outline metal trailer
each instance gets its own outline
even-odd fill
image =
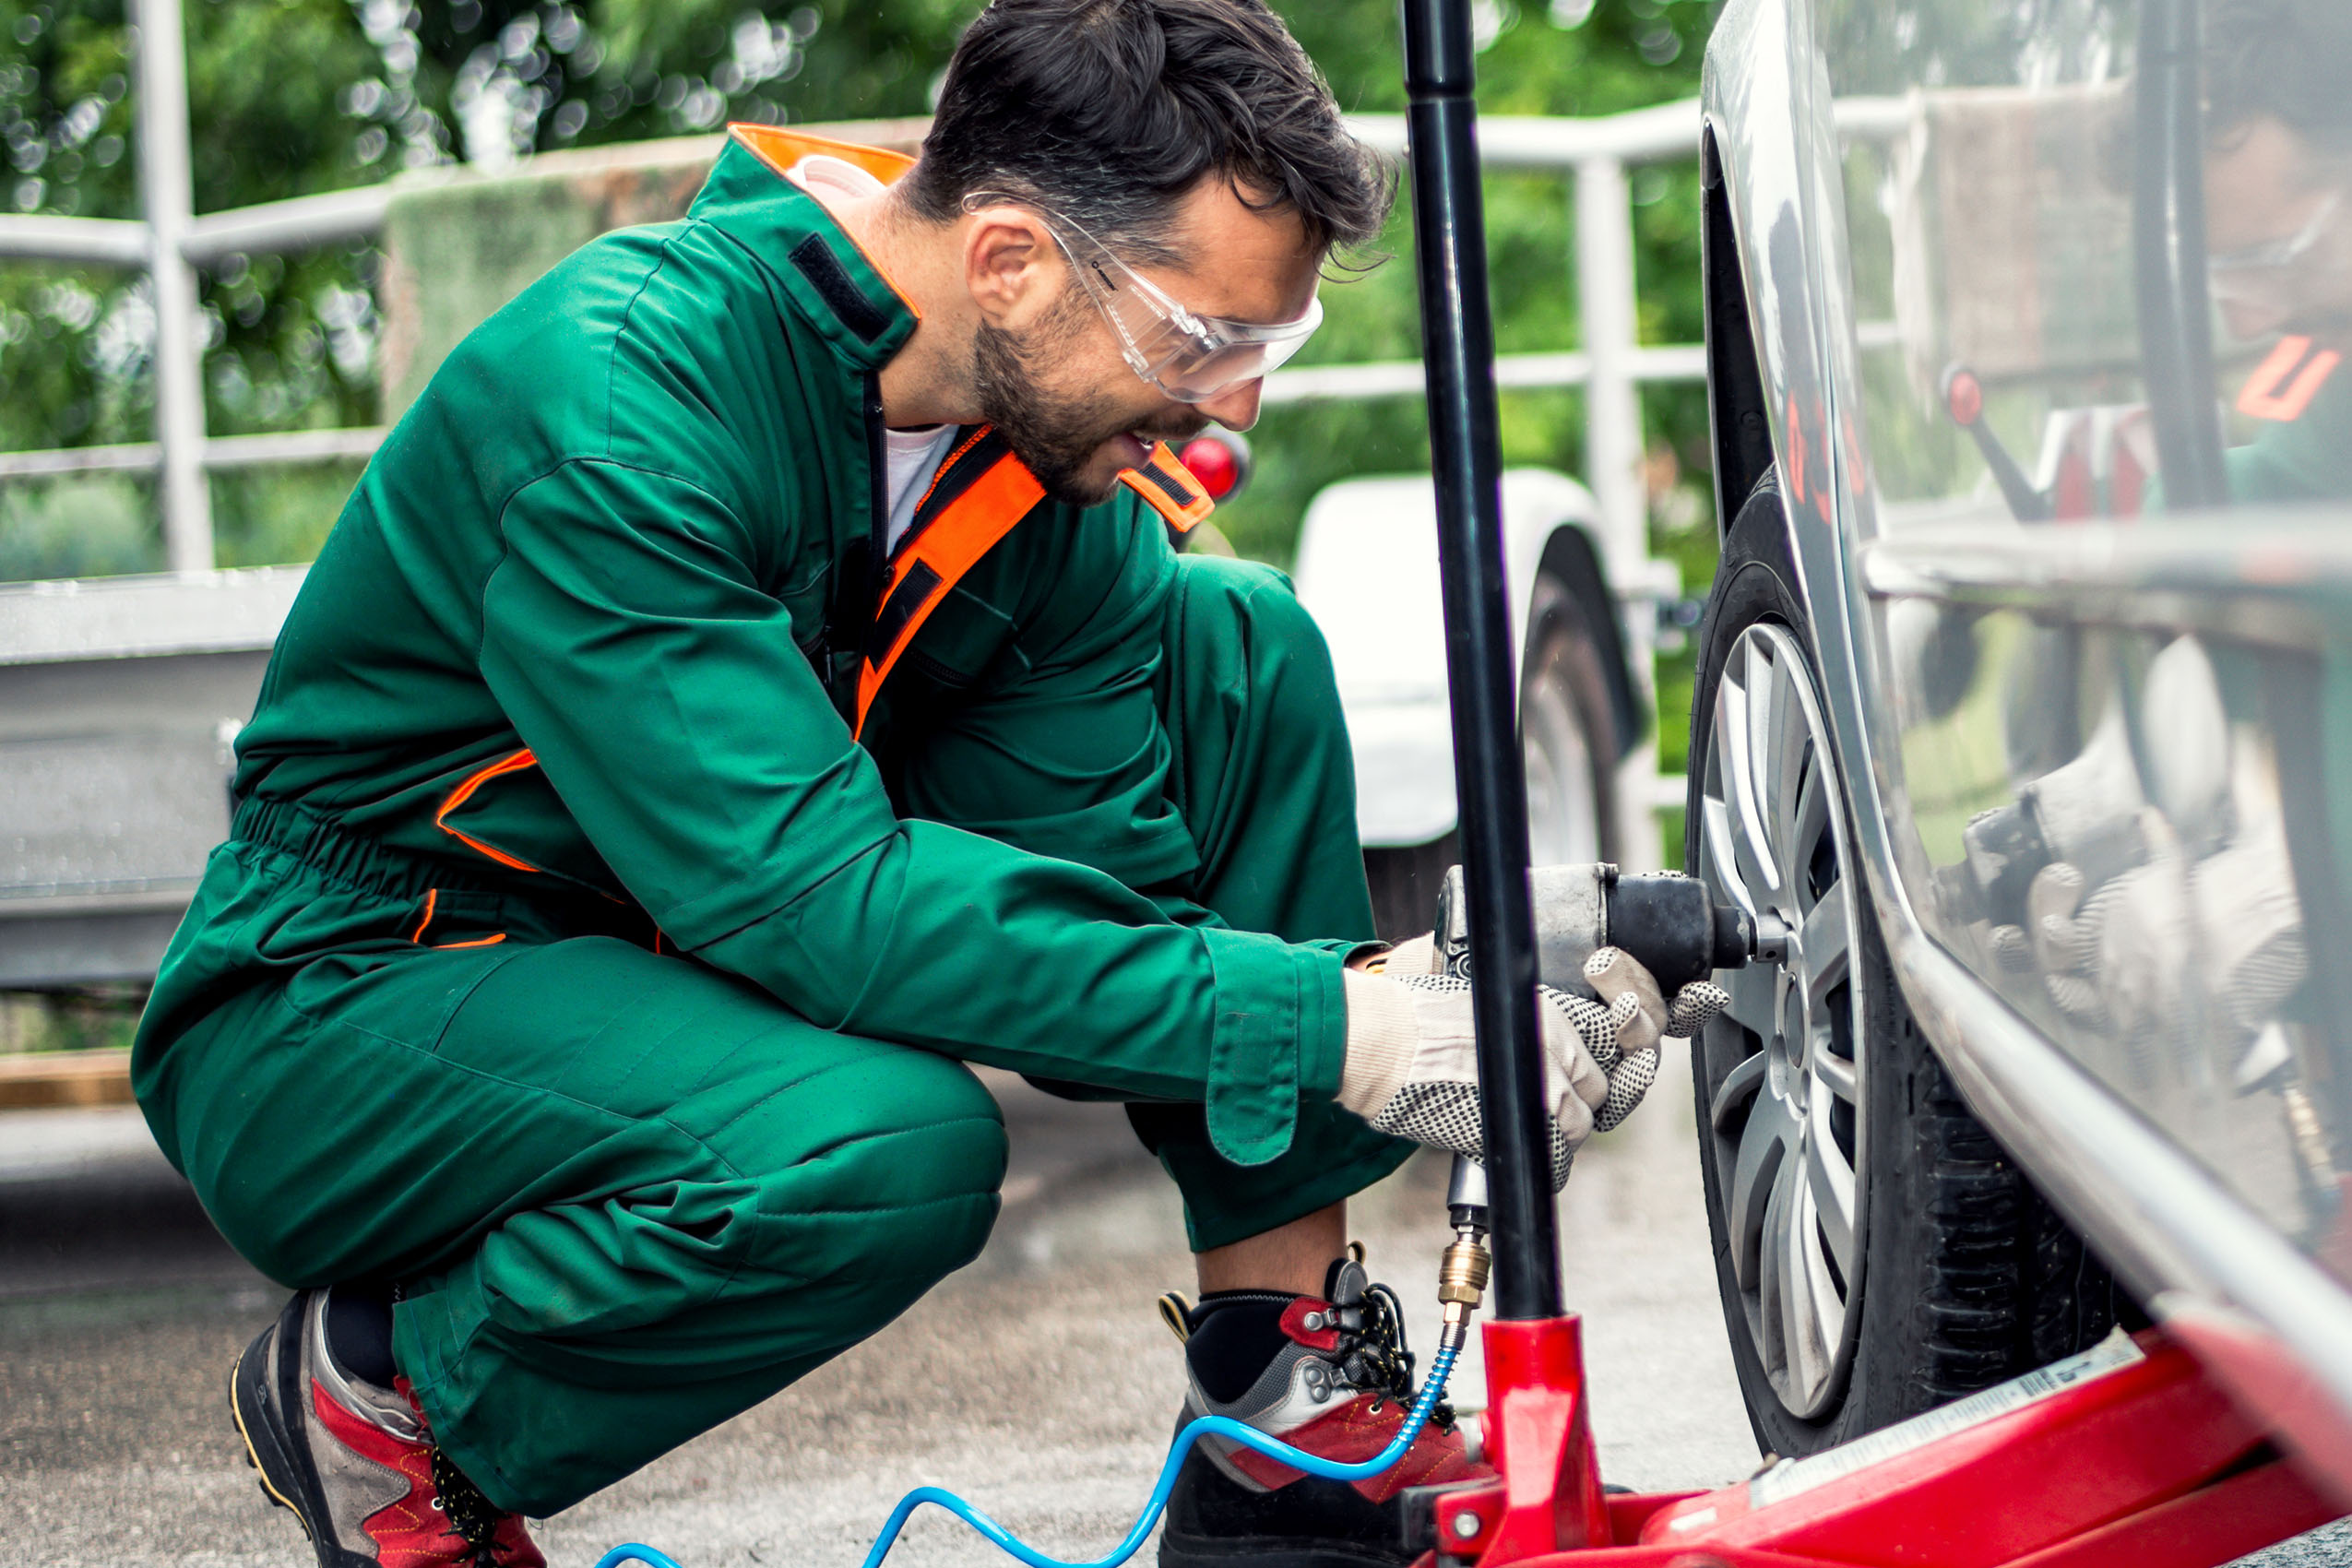
[[[42,990],[149,980],[212,848],[227,835],[232,742],[252,708],[277,630],[304,575],[301,567],[0,587],[0,990]]]
[[[495,175],[445,168],[375,185],[205,215],[192,213],[180,0],[137,0],[138,166],[146,221],[0,215],[0,255],[144,268],[158,297],[156,440],[141,444],[0,454],[0,483],[109,471],[158,474],[165,554],[172,572],[203,576],[233,624],[268,646],[250,606],[277,600],[235,575],[217,580],[208,475],[241,468],[363,458],[382,441],[384,426],[217,437],[204,431],[201,342],[194,328],[196,269],[229,256],[374,239],[390,245],[382,300],[386,418],[394,417],[459,334],[557,255],[540,255],[505,237],[466,261],[479,295],[427,288],[404,261],[404,233],[453,232],[502,200],[526,202],[571,244],[615,223],[655,220],[682,210],[720,139],[703,137],[548,154]],[[1575,249],[1561,275],[1581,303],[1583,350],[1504,356],[1496,366],[1503,386],[1584,388],[1588,465],[1585,482],[1538,469],[1515,473],[1508,486],[1515,612],[1528,678],[1528,765],[1543,858],[1661,861],[1655,810],[1681,802],[1682,780],[1658,778],[1650,729],[1657,607],[1679,597],[1677,574],[1647,551],[1640,386],[1704,378],[1704,348],[1640,344],[1629,168],[1696,157],[1699,106],[1688,101],[1598,119],[1501,118],[1486,125],[1488,168],[1562,177],[1574,216]],[[1361,833],[1385,923],[1419,920],[1456,839],[1445,707],[1432,672],[1439,668],[1432,494],[1427,476],[1364,476],[1317,496],[1303,528],[1296,573],[1301,595],[1329,635],[1358,751]],[[129,943],[114,916],[84,915],[77,887],[107,881],[110,829],[91,830],[86,842],[0,793],[0,839],[42,837],[52,862],[0,887],[23,939],[0,989],[62,987],[148,973],[172,922],[170,888],[193,885],[212,797],[184,773],[141,782],[142,747],[126,738],[95,747],[129,773],[106,789],[185,798],[179,861],[148,865],[144,937]],[[1268,379],[1267,404],[1420,395],[1419,362],[1289,369]],[[29,622],[20,653],[14,623],[0,623],[0,667],[52,660],[55,637]],[[849,138],[909,148],[924,123],[894,120],[818,128]],[[137,604],[172,598],[154,582],[84,582],[69,591],[87,606],[118,594]],[[144,646],[109,665],[142,690],[158,683],[169,646]],[[1357,134],[1394,156],[1408,151],[1404,115],[1354,119]],[[58,912],[53,941],[34,938],[40,908]],[[216,697],[214,719],[244,717],[245,707]],[[101,938],[115,945],[77,957],[77,944]],[[1392,570],[1417,557],[1431,564],[1423,576]]]

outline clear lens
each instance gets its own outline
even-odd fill
[[[1175,400],[1201,402],[1240,385],[1266,375],[1295,355],[1322,317],[1319,301],[1295,333],[1283,338],[1226,343],[1201,351],[1182,350],[1152,369],[1147,377]]]
[[[1049,209],[1032,207],[1044,217],[1082,284],[1121,339],[1124,357],[1136,374],[1175,400],[1196,404],[1265,374],[1285,362],[1321,325],[1324,314],[1319,298],[1311,300],[1307,313],[1295,322],[1265,326],[1195,315],[1130,267],[1072,220]],[[976,192],[964,200],[967,210],[1011,197]]]

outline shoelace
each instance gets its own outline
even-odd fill
[[[1374,1394],[1374,1411],[1392,1397],[1409,1407],[1415,1397],[1412,1377],[1415,1360],[1406,1342],[1401,1304],[1389,1286],[1373,1282],[1360,1302],[1337,1309],[1339,1341],[1336,1354],[1343,1380],[1356,1391]],[[1452,1431],[1455,1418],[1450,1403],[1440,1401],[1431,1411],[1429,1424],[1441,1431]]]
[[[499,1568],[497,1529],[510,1516],[495,1507],[436,1445],[431,1451],[431,1472],[437,1497],[450,1526],[472,1550],[473,1568]]]

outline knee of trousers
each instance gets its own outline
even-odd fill
[[[760,1208],[778,1223],[761,1227],[766,1271],[859,1301],[885,1314],[900,1310],[931,1284],[979,1255],[996,1218],[1007,1149],[1001,1111],[982,1083],[962,1063],[914,1049],[898,1048],[840,1087],[856,1098],[854,1134],[833,1134],[819,1149],[783,1156],[758,1179]]]
[[[1175,640],[1179,663],[1175,678],[1188,685],[1202,682],[1228,696],[1245,690],[1253,723],[1267,731],[1298,740],[1323,736],[1344,747],[1344,722],[1332,659],[1324,635],[1282,573],[1261,563],[1221,557],[1187,555],[1177,559],[1182,580]]]

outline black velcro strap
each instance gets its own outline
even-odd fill
[[[890,327],[889,318],[877,309],[856,286],[837,257],[819,236],[812,233],[791,251],[789,257],[826,303],[861,341],[872,343]]]
[[[1194,505],[1199,498],[1184,481],[1170,471],[1167,467],[1156,461],[1147,461],[1141,471],[1161,488],[1180,508],[1187,508]]]
[[[941,575],[925,561],[918,560],[910,564],[906,575],[891,592],[875,618],[867,655],[868,662],[879,669],[889,649],[893,647],[915,613],[943,581]]]

